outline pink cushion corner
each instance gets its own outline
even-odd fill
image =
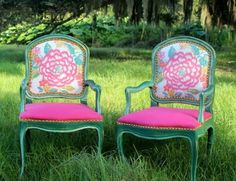
[[[89,107],[83,104],[69,103],[33,103],[31,104],[26,104],[25,109],[25,111],[20,113],[20,119],[23,120],[46,120],[65,121],[69,121],[74,120],[72,121],[87,120],[95,120],[99,121],[103,119],[103,117],[98,113]]]
[[[201,125],[202,124],[197,121],[198,114],[198,110],[190,109],[171,108],[157,107],[152,107],[136,112],[135,112],[125,115],[118,119],[118,123],[122,123],[135,125],[147,127],[162,128],[180,128],[195,129],[201,126]],[[208,120],[212,117],[211,113],[207,112],[204,112],[204,120]]]

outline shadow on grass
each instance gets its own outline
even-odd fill
[[[232,47],[219,51],[216,53],[217,57],[217,68],[227,71],[235,72],[236,70],[236,47]]]
[[[122,61],[131,60],[151,60],[151,56],[152,50],[141,49],[133,48],[119,48],[115,47],[105,48],[92,48],[94,47],[90,48],[91,56],[93,58],[97,58],[102,60],[111,59],[115,59],[122,62]]]
[[[24,68],[23,62],[22,64],[18,64],[10,62],[1,62],[0,60],[0,74],[6,74],[7,76],[10,75],[18,76],[22,76],[22,80],[23,78],[24,70],[23,66]]]
[[[216,84],[220,83],[229,84],[234,84],[236,83],[235,74],[231,72],[230,73],[226,71],[223,71],[218,69],[217,72],[221,73],[220,74],[219,76],[216,76]],[[233,76],[229,76],[229,74],[231,75]]]
[[[129,59],[135,60],[140,59],[147,60],[151,59],[151,50],[140,49],[128,48],[117,48],[112,47],[108,48],[92,48],[94,47],[88,49],[90,49],[90,56],[91,58],[95,58],[103,60],[111,59],[115,59],[118,61],[122,61],[131,60]],[[18,62],[24,62],[24,55],[26,46],[24,45],[0,45],[0,63],[1,61]]]
[[[24,62],[24,56],[25,46],[21,45],[0,45],[0,62],[6,61],[7,62]]]

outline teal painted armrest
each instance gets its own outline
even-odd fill
[[[202,122],[200,123],[204,122],[204,113],[205,101],[206,97],[212,95],[214,92],[214,88],[215,87],[211,86],[204,91],[200,93],[199,100],[199,109],[198,122]]]
[[[144,89],[149,87],[150,89],[153,85],[153,82],[151,81],[146,81],[142,83],[138,86],[136,87],[127,87],[125,90],[126,99],[126,103],[125,114],[128,114],[130,112],[131,100],[131,93],[135,93],[143,90]]]
[[[23,80],[22,80],[20,88],[20,112],[23,112],[25,108],[25,104],[26,98],[25,97],[26,87],[27,87],[25,79]]]
[[[96,96],[96,112],[100,113],[101,114],[100,98],[101,94],[101,87],[98,85],[92,80],[86,80],[85,82],[85,86],[89,86],[94,92],[95,90]]]

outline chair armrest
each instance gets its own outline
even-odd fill
[[[200,93],[199,98],[199,111],[198,118],[198,122],[202,122],[200,123],[204,122],[204,109],[205,101],[206,97],[212,95],[214,92],[214,88],[215,87],[211,86],[209,87],[204,91]]]
[[[125,114],[128,114],[130,112],[131,100],[131,93],[135,93],[143,90],[144,89],[150,87],[148,88],[152,88],[153,84],[153,82],[151,81],[146,81],[142,83],[138,86],[134,87],[127,87],[125,90],[126,99],[126,103]]]
[[[86,80],[85,82],[85,86],[89,86],[94,92],[95,90],[96,96],[96,106],[95,108],[96,112],[100,113],[101,114],[100,98],[101,92],[101,87],[98,85],[92,80]]]
[[[25,104],[26,100],[25,95],[27,84],[26,85],[26,80],[24,80],[26,79],[22,80],[20,87],[20,112],[23,112],[25,108]]]

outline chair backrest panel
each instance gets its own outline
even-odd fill
[[[27,92],[30,96],[37,97],[60,96],[58,97],[69,96],[79,96],[83,95],[84,91],[84,81],[87,75],[87,64],[89,52],[87,46],[78,40],[68,36],[62,35],[48,35],[43,37],[42,37],[35,40],[29,44],[26,50],[26,57],[27,69],[26,76],[28,80],[28,85]]]
[[[213,84],[214,71],[215,61],[215,53],[212,47],[206,43],[201,40],[190,37],[183,36],[180,37],[169,39],[161,43],[154,48],[153,55],[153,79],[154,83],[152,95],[154,98],[164,102],[184,102],[196,104],[199,102],[199,94]]]

